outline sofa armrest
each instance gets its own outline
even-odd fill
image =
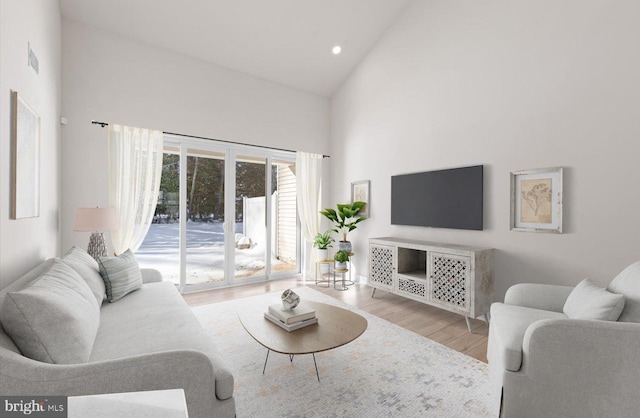
[[[38,362],[0,347],[0,392],[4,395],[23,395],[28,394],[72,396],[183,388],[185,392],[190,416],[205,416],[213,410],[216,399],[214,371],[210,360],[204,353],[194,350],[176,350],[85,364],[60,365]]]
[[[542,284],[526,283],[513,285],[506,291],[504,304],[508,304],[562,313],[564,304],[574,287]]]
[[[555,416],[636,416],[640,406],[640,398],[638,394],[638,376],[640,376],[640,364],[637,360],[640,354],[640,324],[603,321],[563,319],[551,319],[534,322],[527,330],[523,342],[523,366],[520,372],[510,375],[511,382],[505,382],[505,388],[519,379],[528,381],[526,388],[520,387],[532,399],[545,399],[542,403],[556,412]]]
[[[163,280],[162,274],[158,270],[149,268],[142,268],[140,270],[142,278],[143,284],[150,283],[158,282],[162,282]]]

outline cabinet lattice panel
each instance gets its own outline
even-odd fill
[[[390,288],[393,286],[393,268],[394,264],[393,255],[393,249],[383,247],[371,246],[370,264],[371,262],[370,271],[370,281],[381,284]]]
[[[469,264],[467,260],[433,255],[432,287],[431,298],[462,309],[467,309],[467,279],[469,275]]]
[[[413,280],[409,280],[402,278],[398,278],[398,292],[404,293],[412,295],[419,296],[424,298],[426,295],[426,283]]]

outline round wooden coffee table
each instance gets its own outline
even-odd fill
[[[366,330],[368,323],[364,317],[353,312],[336,306],[310,301],[306,301],[302,303],[315,310],[318,323],[293,331],[289,332],[281,328],[264,317],[264,313],[268,308],[267,306],[245,311],[239,314],[240,321],[247,332],[260,344],[268,349],[263,370],[264,375],[270,351],[289,355],[292,362],[294,355],[312,354],[318,380],[319,376],[315,357],[315,353],[330,350],[344,345],[356,339]]]

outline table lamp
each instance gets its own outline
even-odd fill
[[[114,208],[78,208],[74,226],[74,231],[88,231],[92,232],[86,252],[98,261],[98,257],[105,257],[108,255],[103,233],[102,231],[109,230],[113,230],[118,228],[117,214]]]

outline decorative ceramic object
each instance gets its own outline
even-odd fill
[[[339,241],[338,244],[338,250],[341,251],[346,251],[347,253],[351,253],[352,251],[352,243],[349,241]]]
[[[290,310],[296,307],[300,303],[300,299],[299,295],[298,295],[290,289],[287,289],[282,293],[281,298],[283,304],[284,310]]]

